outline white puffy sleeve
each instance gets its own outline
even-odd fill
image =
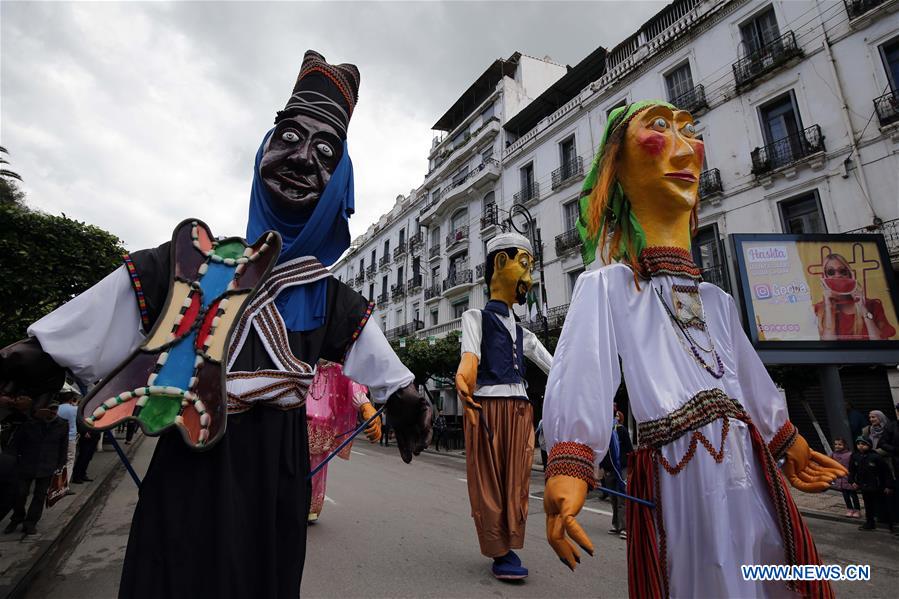
[[[28,329],[27,334],[37,338],[43,348],[59,365],[69,369],[82,384],[89,386],[107,375],[135,349],[144,339],[137,302],[126,267],[122,265],[92,287],[34,323]]]
[[[356,382],[368,387],[373,401],[379,403],[384,403],[395,391],[408,385],[414,380],[414,375],[402,363],[373,319],[369,319],[348,352],[343,368],[344,375]]]
[[[471,353],[481,360],[480,352],[482,336],[482,316],[480,310],[474,309],[464,311],[461,320],[461,329],[462,333],[460,341],[461,347],[460,354]]]
[[[782,457],[795,437],[796,429],[790,422],[785,399],[775,385],[742,328],[736,306],[732,296],[726,295],[726,304],[734,353],[735,368],[740,390],[740,397],[735,397],[744,407],[776,458]]]
[[[593,476],[593,463],[600,461],[607,451],[612,431],[613,413],[613,399],[618,388],[621,376],[605,273],[600,270],[581,275],[577,281],[570,306],[556,350],[546,389],[543,414],[543,424],[547,447],[551,451],[546,475],[564,474],[577,476],[592,484]]]
[[[532,331],[522,328],[523,334],[523,351],[524,355],[537,365],[544,373],[549,373],[552,365],[553,357]]]

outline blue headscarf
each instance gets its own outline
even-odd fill
[[[272,129],[265,136],[256,154],[246,237],[251,243],[267,230],[276,230],[282,236],[282,247],[278,264],[304,256],[313,256],[326,266],[333,264],[351,244],[348,220],[354,209],[353,169],[346,142],[343,146],[343,155],[311,215],[303,216],[279,211],[272,201],[260,174],[260,163]],[[287,288],[278,295],[275,304],[289,331],[307,331],[323,326],[327,313],[327,278],[313,283]]]

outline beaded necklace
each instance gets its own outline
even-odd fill
[[[682,334],[683,338],[675,331],[675,335],[682,346],[692,356],[694,360],[716,379],[722,378],[725,370],[723,363],[719,355],[715,349],[711,334],[705,326],[704,320],[700,317],[703,327],[700,329],[705,331],[708,337],[709,343],[709,348],[705,348],[698,344],[690,333],[688,327],[684,325],[668,305],[663,296],[661,289],[654,287],[656,295],[663,306],[670,320],[675,324]],[[714,357],[717,369],[713,369],[703,358],[699,351],[700,349],[707,353],[711,353]],[[684,342],[685,339],[689,344],[689,349]]]

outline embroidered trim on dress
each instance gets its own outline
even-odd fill
[[[640,445],[646,445],[659,448],[722,417],[742,419],[747,414],[739,402],[729,397],[721,389],[712,389],[699,392],[682,406],[665,417],[638,424],[638,433]]]
[[[589,446],[574,442],[560,442],[553,446],[548,457],[545,474],[546,480],[557,475],[565,475],[574,477],[585,481],[589,489],[593,489],[596,485],[594,474],[594,451]]]
[[[641,269],[641,274],[645,277],[662,274],[685,277],[700,281],[702,277],[700,269],[694,262],[691,253],[683,248],[654,246],[645,248],[641,253],[638,261]]]
[[[351,348],[360,335],[362,330],[369,320],[375,306],[375,302],[369,302],[369,303],[356,329],[352,335],[346,351],[343,357],[342,363],[345,363],[347,357]]]
[[[125,253],[122,257],[129,274],[138,305],[142,325],[145,332],[149,333],[151,327],[147,304],[140,279],[137,270],[129,253]]]
[[[769,450],[775,460],[779,460],[785,456],[787,452],[794,442],[799,431],[794,426],[788,419],[768,444]]]

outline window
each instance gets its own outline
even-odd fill
[[[396,326],[399,326],[404,322],[403,317],[403,312],[402,308],[400,308],[395,311],[395,318],[394,323],[395,321]]]
[[[493,160],[493,153],[494,149],[491,144],[481,155],[482,162],[486,163],[487,162]]]
[[[453,318],[457,319],[461,318],[463,314],[468,308],[468,300],[457,303],[453,304]]]
[[[780,34],[775,14],[773,8],[769,7],[768,9],[757,15],[749,21],[740,26],[741,37],[747,54],[754,54],[767,44],[779,38]]]
[[[800,133],[803,128],[796,103],[792,92],[788,92],[759,108],[762,129],[766,146],[769,146],[768,154],[773,168],[788,164],[804,154]]]
[[[694,261],[699,268],[704,271],[718,267],[723,263],[722,259],[718,233],[717,229],[717,225],[713,224],[698,230],[692,244],[692,252]]]
[[[420,257],[414,256],[412,264],[412,273],[413,279],[418,279],[420,276]]]
[[[388,293],[388,277],[389,276],[385,275],[382,278],[382,296],[386,296]]]
[[[572,136],[559,143],[560,159],[560,164],[563,168],[564,171],[573,171],[573,166],[576,160],[575,138]]]
[[[585,270],[582,268],[567,273],[569,284],[569,296],[570,298],[573,294],[577,279]]]
[[[371,267],[374,267],[376,264],[376,249],[373,249],[371,253]]]
[[[413,308],[412,306],[414,317],[414,321],[417,322],[420,320],[420,308],[418,304],[413,304]]]
[[[375,296],[375,291],[374,287],[376,286],[372,282],[369,286],[368,300],[370,301],[374,300]]]
[[[467,209],[463,209],[453,214],[451,221],[451,230],[455,232],[467,225],[468,217],[468,213]]]
[[[533,163],[530,163],[520,169],[521,193],[522,201],[527,201],[536,194],[534,182],[534,172]]]
[[[881,53],[889,81],[891,90],[895,92],[899,92],[899,37],[881,46]]]
[[[402,246],[405,242],[405,228],[401,228],[399,232],[399,246]]]
[[[397,283],[398,285],[402,285],[404,283],[404,279],[403,274],[404,276],[403,266],[399,266],[397,272]]]
[[[679,100],[692,91],[694,87],[689,63],[686,62],[665,76],[666,87],[669,101],[674,104],[678,104]]]
[[[359,272],[361,275],[364,271],[364,267],[365,261],[364,257],[360,259],[359,266]]]
[[[435,284],[439,283],[440,275],[440,267],[436,266],[432,268],[431,275],[431,284]]]
[[[468,268],[468,256],[467,252],[462,252],[450,258],[449,271],[451,277],[456,271],[460,270],[464,270]]]
[[[389,250],[390,240],[388,239],[384,241],[384,248],[383,255],[385,259],[389,259]]]
[[[468,174],[469,170],[468,164],[457,171],[453,176],[451,180],[451,187],[455,187],[463,183]]]
[[[616,109],[627,105],[627,101],[624,97],[606,110],[606,114],[607,120],[613,111]]]
[[[576,224],[579,217],[579,205],[578,200],[573,200],[563,205],[564,232],[570,231],[576,228]]]
[[[438,314],[438,309],[435,308],[430,311],[430,321],[431,326],[435,326],[437,325],[439,321]]]
[[[823,233],[827,232],[825,223],[816,190],[802,196],[781,202],[780,207],[781,217],[784,233],[795,234],[804,234]]]
[[[440,243],[440,229],[439,225],[435,225],[434,229],[431,229],[431,233],[430,237],[431,237],[430,247],[439,247]]]

